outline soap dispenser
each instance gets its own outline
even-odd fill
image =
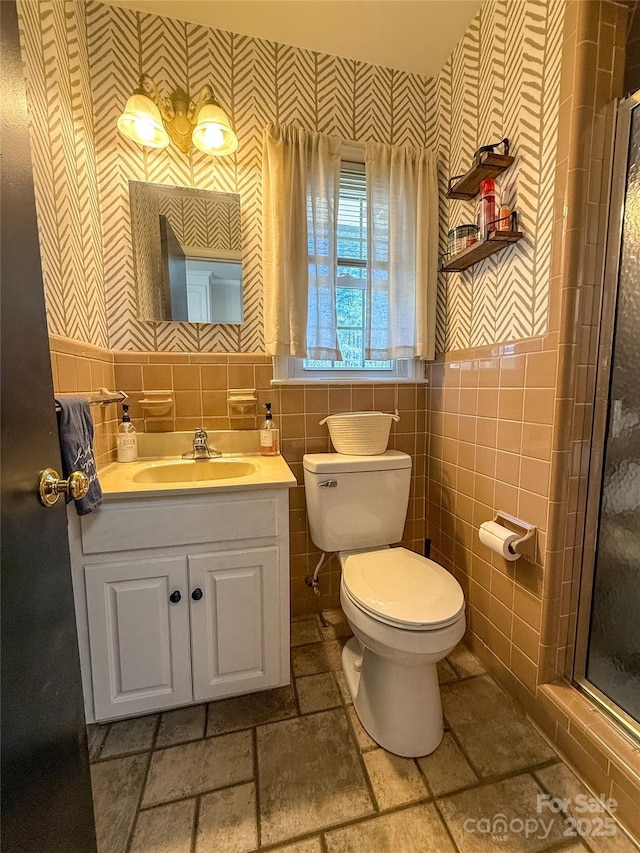
[[[137,433],[135,428],[131,422],[128,410],[129,406],[123,403],[123,413],[122,420],[118,427],[117,442],[117,461],[123,463],[138,461]]]
[[[260,431],[260,445],[261,455],[266,456],[274,456],[279,455],[279,430],[275,427],[271,410],[271,403],[267,402],[264,406],[266,410],[265,420],[262,425]]]

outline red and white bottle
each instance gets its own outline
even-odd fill
[[[488,239],[490,234],[497,229],[497,210],[495,181],[492,179],[486,179],[481,182],[477,203],[477,223],[479,231],[479,239],[483,241]]]

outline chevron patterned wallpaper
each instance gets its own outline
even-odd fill
[[[441,252],[446,250],[446,232],[455,225],[475,221],[473,204],[444,199],[447,176],[465,172],[477,147],[509,137],[516,162],[498,183],[505,203],[518,209],[524,239],[514,246],[461,274],[440,275],[436,349],[443,351],[467,348],[544,334],[547,326],[553,198],[559,107],[560,64],[565,0],[486,0],[437,79],[438,117],[438,150],[441,172]]]
[[[22,48],[25,64],[36,202],[49,332],[100,346],[108,346],[108,329],[102,259],[102,249],[95,150],[86,33],[85,4],[69,0],[54,2],[19,2],[18,7]]]
[[[519,209],[526,239],[467,273],[440,277],[438,308],[438,349],[449,350],[542,334],[545,330],[549,282],[549,260],[564,0],[486,0],[437,80],[94,2],[43,0],[20,3],[23,48],[27,64],[35,180],[50,332],[117,349],[188,351],[259,351],[263,348],[261,248],[261,131],[269,121],[290,122],[360,141],[369,139],[438,148],[443,187],[447,176],[466,170],[476,146],[509,135],[518,159],[502,187]],[[144,322],[137,320],[128,195],[129,179],[241,194],[246,318],[242,327]],[[152,75],[167,93],[177,84],[194,92],[209,81],[234,122],[240,144],[236,156],[216,160],[196,151],[187,156],[172,147],[159,152],[142,148],[118,135],[115,123],[142,70]],[[470,206],[441,199],[441,249],[445,248],[447,228],[474,218]]]

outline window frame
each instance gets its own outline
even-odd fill
[[[390,370],[378,370],[368,369],[350,370],[336,369],[327,371],[319,370],[305,370],[303,366],[303,359],[285,356],[278,356],[273,358],[274,368],[274,377],[271,384],[312,384],[316,383],[331,384],[361,384],[386,382],[396,384],[403,382],[413,384],[426,381],[424,374],[424,362],[419,359],[394,359],[394,367]]]
[[[393,365],[391,369],[359,368],[349,370],[338,368],[315,369],[309,370],[304,368],[304,359],[290,356],[275,356],[273,360],[274,374],[272,384],[312,384],[316,383],[331,384],[361,384],[386,382],[395,384],[404,382],[413,384],[426,381],[424,363],[421,359],[391,359]],[[364,152],[351,150],[341,160],[341,172],[355,166],[366,173]],[[338,256],[336,260],[336,274],[338,267],[347,266],[366,269],[368,264],[368,244],[367,247],[367,259],[357,259]]]

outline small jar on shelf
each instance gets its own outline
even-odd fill
[[[448,252],[450,257],[458,254],[478,242],[478,227],[474,224],[462,224],[453,229],[448,232]]]

